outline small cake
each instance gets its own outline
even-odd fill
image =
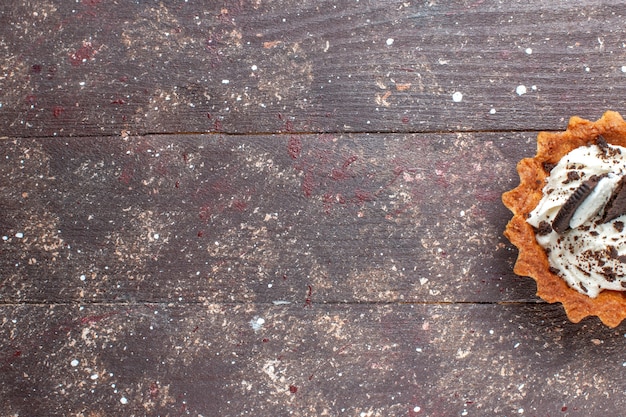
[[[521,185],[503,194],[503,204],[513,212],[513,217],[506,227],[505,235],[520,251],[513,271],[519,275],[533,277],[537,283],[537,295],[548,302],[562,302],[569,320],[577,322],[589,315],[598,316],[603,323],[611,327],[617,326],[626,316],[626,123],[618,113],[609,111],[598,121],[592,122],[576,117],[571,118],[566,131],[557,133],[541,132],[537,137],[537,155],[521,160],[517,167]]]

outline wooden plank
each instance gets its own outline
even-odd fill
[[[500,203],[500,193],[517,185],[515,165],[522,155],[533,154],[534,133],[498,134],[474,134],[250,136],[242,137],[174,135],[127,138],[14,139],[1,142],[6,157],[0,160],[0,215],[2,299],[11,302],[200,302],[288,301],[295,304],[337,302],[480,302],[534,300],[534,281],[512,275],[516,252],[501,234],[511,214]]]
[[[532,1],[524,2],[478,1],[414,2],[379,0],[349,2],[232,0],[208,3],[203,1],[116,2],[114,8],[101,0],[76,2],[55,1],[34,6],[28,2],[5,2],[0,7],[0,32],[3,53],[0,118],[3,135],[18,136],[118,135],[129,130],[132,134],[191,132],[400,132],[532,130],[562,129],[568,117],[575,114],[595,120],[607,109],[624,110],[618,98],[626,95],[621,28],[623,24],[619,8],[598,0],[579,3]]]
[[[0,383],[1,415],[120,415],[133,416],[156,415],[228,416],[247,415],[326,415],[375,416],[526,415],[531,416],[592,415],[601,410],[608,415],[621,415],[626,405],[624,379],[613,377],[622,372],[624,360],[624,328],[609,330],[594,319],[576,325],[569,323],[557,305],[376,305],[274,306],[251,303],[194,305],[177,303],[170,305],[25,305],[0,307],[1,362]]]

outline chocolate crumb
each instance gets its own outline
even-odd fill
[[[550,234],[553,230],[551,225],[547,222],[545,221],[541,221],[538,226],[536,230],[536,233],[538,236],[542,236]]]
[[[619,148],[615,148],[610,146],[609,145],[603,136],[599,135],[596,140],[596,143],[599,148],[603,158],[611,158],[616,156],[617,155],[621,154],[621,152]]]
[[[563,184],[568,184],[573,181],[576,181],[580,179],[580,173],[577,171],[569,171],[567,174],[567,178],[564,182],[563,180]]]
[[[603,267],[603,272],[602,274],[606,281],[610,282],[614,282],[616,279],[616,275],[614,271],[609,267],[605,267],[604,269]]]
[[[617,232],[623,232],[624,228],[624,223],[621,221],[617,221],[613,223],[613,226]]]
[[[603,151],[603,153],[607,150],[609,146],[606,140],[602,135],[598,135],[598,136],[596,139],[596,143],[599,148]]]

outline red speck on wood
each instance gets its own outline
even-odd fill
[[[261,340],[263,341],[261,342],[265,343],[269,342],[269,339],[265,338]]]
[[[246,210],[247,208],[247,203],[244,201],[240,200],[236,200],[233,202],[233,206],[237,211],[242,212]]]
[[[311,285],[307,285],[308,289],[307,298],[306,296],[305,303],[305,307],[310,307],[312,303],[312,298],[311,300],[312,292],[312,287]]]
[[[126,104],[125,100],[121,98],[118,98],[118,99],[111,101],[111,104],[123,105]]]
[[[496,191],[487,190],[481,191],[480,190],[475,192],[475,195],[478,200],[484,202],[492,202],[499,201],[501,197],[500,193]]]
[[[304,178],[302,182],[302,189],[306,197],[310,197],[313,193],[314,189],[314,183],[313,174],[310,172],[306,172],[304,176]]]
[[[133,175],[133,171],[131,168],[125,167],[122,171],[122,172],[118,178],[118,182],[119,181],[123,184],[127,185],[131,182]]]
[[[65,111],[64,107],[60,106],[54,106],[52,110],[53,111],[53,115],[56,119],[57,118]]]
[[[117,312],[111,312],[113,313],[109,313],[100,315],[87,316],[80,319],[80,324],[88,324],[95,323],[113,316],[117,314]]]
[[[83,42],[82,46],[69,56],[69,59],[72,66],[78,66],[87,61],[91,59],[95,55],[96,51],[94,47],[92,46],[91,42]]]
[[[198,231],[197,234],[198,237],[203,237],[204,233],[204,231],[200,230],[202,231]]]
[[[150,395],[152,398],[156,398],[160,395],[159,394],[160,391],[158,386],[157,383],[153,382],[150,386]]]
[[[292,385],[289,386],[289,391],[293,394],[297,393],[298,388],[296,386]]]
[[[567,406],[563,406],[561,409],[562,412],[566,412],[568,409],[568,407]]]
[[[49,79],[53,79],[55,76],[56,71],[56,67],[54,66],[51,66],[49,67],[48,68],[47,78]]]
[[[211,209],[208,205],[204,205],[206,206],[201,207],[199,211],[199,216],[201,220],[206,221],[210,220],[211,216]]]
[[[41,73],[42,69],[42,66],[38,64],[35,64],[31,66],[31,71],[34,73]]]
[[[26,96],[26,102],[32,106],[35,106],[37,103],[37,96],[33,94],[30,94]]]
[[[342,167],[344,170],[348,168],[351,164],[358,160],[358,158],[355,154],[347,159],[346,160],[342,166]]]
[[[23,353],[19,350],[16,350],[13,355],[13,357],[17,357],[16,358],[21,356],[22,354]]]
[[[361,190],[357,190],[356,192],[355,190],[355,196],[359,203],[369,202],[374,200],[374,196],[369,192]]]
[[[217,119],[214,123],[214,131],[221,131],[223,128],[222,122],[218,120]]]
[[[339,181],[344,180],[349,177],[347,173],[346,173],[345,169],[333,169],[331,172],[331,178],[336,181]]]
[[[302,147],[302,143],[300,139],[292,135],[289,139],[287,148],[288,152],[292,159],[296,159],[301,156]]]
[[[211,189],[217,192],[222,193],[228,193],[231,189],[232,188],[228,181],[226,179],[222,178],[222,179],[217,180],[211,185]]]

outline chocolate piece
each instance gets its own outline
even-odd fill
[[[602,218],[602,222],[605,223],[610,221],[626,213],[626,176],[622,176],[620,180],[619,180],[613,193],[607,202],[604,210],[604,214]]]
[[[580,175],[578,171],[569,171],[567,174],[567,178],[564,182],[563,180],[563,184],[568,184],[573,181],[576,181],[580,179]]]
[[[537,230],[536,228],[536,233],[538,236],[542,236],[547,235],[551,233],[553,229],[549,223],[545,221],[541,221],[539,224]]]
[[[557,233],[561,234],[568,230],[570,221],[579,206],[589,195],[597,185],[601,178],[602,177],[594,175],[584,182],[577,188],[563,205],[553,220],[552,227]]]

